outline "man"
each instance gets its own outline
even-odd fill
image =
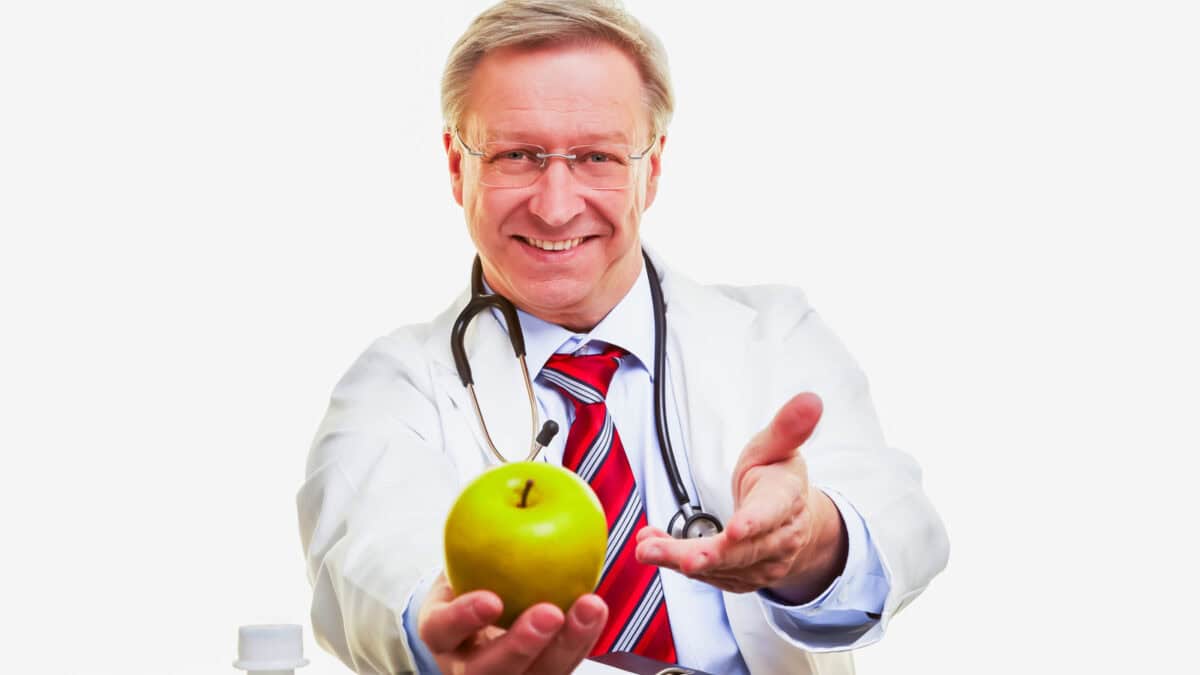
[[[642,214],[655,199],[672,102],[664,52],[654,37],[612,2],[503,2],[477,18],[452,51],[443,81],[444,140],[454,198],[463,207],[488,290],[512,300],[520,314],[541,419],[554,419],[564,428],[541,457],[580,472],[587,448],[604,448],[594,472],[618,476],[636,488],[622,505],[597,489],[609,518],[611,563],[625,581],[579,598],[567,613],[545,603],[526,609],[506,632],[493,625],[503,609],[499,597],[485,590],[455,595],[441,572],[441,527],[450,503],[466,483],[493,462],[450,355],[450,328],[467,296],[431,323],[403,328],[373,344],[339,383],[309,458],[307,479],[298,496],[302,537],[314,589],[312,618],[318,641],[359,673],[566,673],[591,653],[627,650],[716,673],[853,673],[849,650],[879,640],[891,616],[918,594],[945,563],[949,547],[941,523],[919,488],[919,470],[909,456],[885,447],[861,371],[797,291],[781,288],[720,289],[697,286],[656,263],[669,312],[665,388],[669,432],[690,498],[725,522],[724,533],[701,539],[675,539],[664,532],[676,508],[652,416],[654,337],[648,272],[638,232]],[[519,373],[501,320],[485,312],[465,338],[483,409],[499,448],[520,448],[529,423],[524,398],[513,395]],[[568,384],[581,380],[600,393],[587,403]],[[601,361],[608,371],[589,382]]]

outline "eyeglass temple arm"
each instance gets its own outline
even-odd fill
[[[477,157],[483,157],[484,153],[480,151],[476,151],[469,147],[461,137],[456,127],[452,133],[457,141],[468,154]]]

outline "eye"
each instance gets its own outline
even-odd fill
[[[535,151],[523,148],[509,148],[494,152],[488,157],[488,161],[493,163],[497,162],[512,163],[531,161],[536,162]]]
[[[583,157],[584,161],[591,164],[612,163],[620,163],[620,158],[614,153],[597,150],[589,150]]]

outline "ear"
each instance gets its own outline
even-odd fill
[[[452,193],[457,203],[462,206],[463,200],[462,150],[455,141],[453,134],[448,130],[443,132],[443,144],[447,154],[448,166],[451,181]]]
[[[643,210],[648,209],[654,201],[657,190],[658,182],[661,172],[661,159],[667,136],[665,134],[660,136],[655,146],[646,158],[650,164],[650,174],[648,179],[646,195]]]

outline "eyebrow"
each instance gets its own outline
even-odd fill
[[[570,143],[570,147],[598,142],[617,142],[630,145],[629,137],[623,132],[598,132],[586,133],[576,138]],[[526,132],[501,129],[493,132],[489,132],[485,137],[485,142],[502,140],[513,141],[522,141],[544,146],[546,144],[528,140],[533,136],[537,135]]]

